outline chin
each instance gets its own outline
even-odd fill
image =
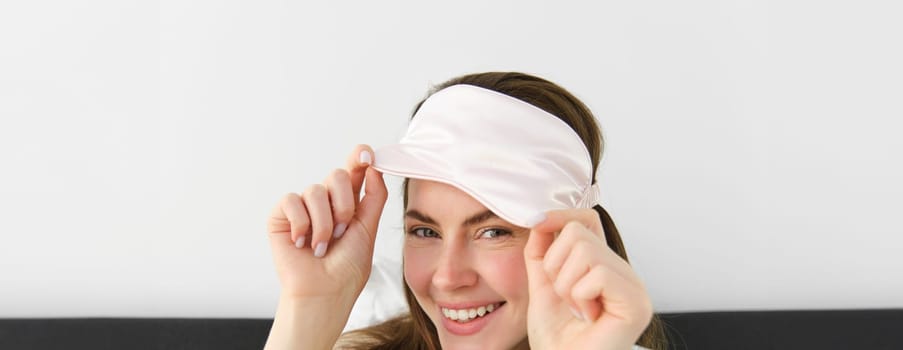
[[[503,339],[497,335],[487,337],[479,336],[467,336],[465,340],[464,337],[450,335],[444,339],[442,335],[440,335],[440,343],[443,350],[506,350],[514,348],[509,339]]]

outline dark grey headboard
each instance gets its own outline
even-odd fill
[[[794,311],[676,313],[660,314],[667,325],[673,349],[704,350],[708,349],[753,350],[805,349],[822,350],[903,350],[903,309],[890,310]],[[69,318],[65,319],[0,319],[0,349],[24,349],[33,350],[56,349],[156,349],[160,350],[189,349],[262,349],[272,322],[270,319],[160,319]]]

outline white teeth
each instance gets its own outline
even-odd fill
[[[478,317],[481,317],[489,313],[498,308],[498,304],[491,304],[484,306],[480,306],[479,308],[461,309],[456,310],[444,308],[442,308],[442,312],[444,316],[452,320],[462,322],[462,323],[467,322]]]

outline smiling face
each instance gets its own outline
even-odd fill
[[[505,349],[528,348],[526,322],[527,318],[528,288],[523,252],[530,229],[513,225],[501,219],[472,197],[452,186],[432,181],[410,179],[408,186],[408,203],[405,214],[404,276],[418,303],[436,327],[442,349]]]

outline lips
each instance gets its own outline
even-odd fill
[[[488,302],[457,304],[439,304],[439,310],[442,315],[441,322],[445,329],[451,333],[457,335],[470,335],[478,332],[483,329],[505,304],[503,300],[502,302]]]

